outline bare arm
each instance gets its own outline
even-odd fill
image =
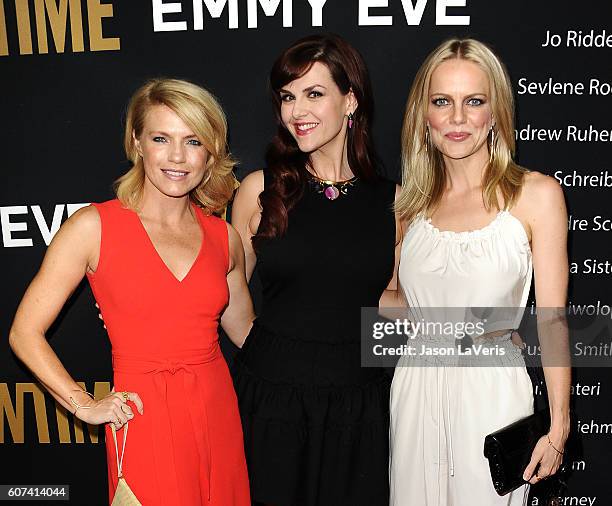
[[[398,282],[398,272],[400,261],[402,243],[404,234],[403,231],[404,227],[402,222],[396,212],[395,220],[396,224],[396,241],[395,252],[394,269],[392,277],[387,287],[383,293],[379,301],[379,308],[390,308],[405,307],[406,304],[401,287]],[[401,188],[397,184],[396,188],[395,201],[397,201]]]
[[[236,230],[241,238],[245,256],[245,270],[247,281],[251,278],[256,262],[256,255],[252,243],[251,238],[257,231],[261,217],[261,209],[259,203],[259,195],[264,189],[264,178],[263,171],[259,170],[251,173],[243,180],[236,194],[233,204],[231,217],[233,226]]]
[[[100,240],[100,222],[96,208],[89,207],[78,211],[61,227],[48,248],[40,269],[26,291],[18,308],[9,336],[9,343],[12,349],[59,403],[70,411],[75,413],[75,406],[70,400],[88,408],[76,412],[79,418],[87,422],[96,424],[120,420],[120,425],[133,416],[129,407],[120,409],[124,402],[120,394],[112,394],[101,402],[94,401],[84,394],[82,389],[68,373],[47,341],[45,333],[56,318],[66,301],[78,285],[88,270],[95,271],[98,260]],[[131,398],[142,410],[142,404],[136,394],[131,394]]]
[[[569,404],[571,377],[567,329],[564,323],[564,309],[566,304],[568,281],[567,232],[567,212],[562,191],[558,183],[552,178],[535,173],[528,175],[530,180],[526,184],[524,199],[528,201],[527,218],[530,230],[535,280],[535,289],[538,312],[538,331],[542,353],[543,367],[550,405],[551,424],[548,436],[541,439],[537,446],[525,474],[535,483],[533,474],[539,461],[541,467],[536,471],[539,479],[557,471],[562,458],[554,448],[562,452],[570,430]]]
[[[230,257],[230,269],[227,275],[227,280],[230,294],[229,297],[229,302],[221,318],[221,325],[224,330],[232,342],[238,347],[242,347],[254,319],[254,312],[245,274],[245,256],[240,236],[231,224],[227,224],[228,230]]]

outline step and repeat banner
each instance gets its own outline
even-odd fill
[[[473,36],[491,44],[509,67],[517,101],[516,137],[520,164],[555,177],[563,188],[568,203],[571,271],[569,305],[588,314],[610,316],[612,301],[612,24],[612,9],[607,2],[536,2],[525,0],[0,0],[0,114],[2,186],[0,192],[1,254],[0,373],[0,484],[33,485],[70,485],[70,502],[81,505],[106,504],[107,490],[103,430],[80,423],[52,400],[13,356],[8,346],[8,332],[18,303],[60,224],[84,204],[112,198],[111,183],[129,167],[122,149],[123,121],[128,98],[148,77],[181,77],[202,84],[219,98],[229,118],[231,150],[239,160],[238,178],[262,166],[265,147],[275,130],[272,109],[267,90],[267,73],[279,52],[296,39],[315,32],[335,32],[359,48],[370,68],[376,100],[375,138],[386,176],[399,181],[400,134],[404,105],[413,76],[428,51],[450,36]],[[566,505],[612,505],[612,493],[604,475],[612,452],[612,369],[581,368],[574,371],[572,395],[574,446]],[[110,348],[88,286],[81,284],[48,334],[50,342],[76,380],[99,397],[111,388]],[[590,351],[605,358],[612,351],[603,345]],[[542,398],[542,385],[535,381],[535,396]],[[543,504],[533,493],[528,504]]]

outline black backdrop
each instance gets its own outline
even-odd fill
[[[238,177],[262,166],[264,149],[274,127],[266,86],[267,73],[278,52],[300,36],[323,31],[342,34],[362,52],[371,72],[376,102],[375,139],[388,177],[399,180],[399,137],[405,100],[413,75],[427,52],[449,36],[473,36],[491,44],[506,62],[513,80],[517,102],[518,160],[525,166],[555,176],[563,185],[570,212],[571,305],[594,305],[594,311],[610,311],[612,262],[611,232],[612,143],[611,104],[612,90],[612,8],[605,2],[535,2],[524,0],[195,0],[0,0],[0,86],[2,185],[0,207],[2,234],[1,260],[0,369],[0,459],[2,466],[1,484],[70,484],[72,504],[105,504],[106,478],[103,445],[95,427],[84,430],[44,395],[9,351],[6,337],[20,297],[38,267],[49,239],[62,221],[82,203],[111,199],[111,182],[128,168],[121,144],[124,112],[129,95],[148,77],[163,76],[186,78],[204,85],[220,98],[229,119],[231,149],[240,161]],[[612,409],[609,404],[612,376],[609,369],[575,370],[573,398],[573,428],[578,440],[567,504],[612,504],[612,494],[603,474],[612,449]],[[50,332],[51,343],[75,378],[100,394],[110,387],[110,350],[88,287],[81,285]]]

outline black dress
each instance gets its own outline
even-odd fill
[[[335,200],[328,200],[315,184],[307,184],[302,198],[289,214],[288,230],[285,236],[268,241],[258,252],[257,267],[263,285],[263,307],[256,323],[234,363],[233,374],[243,426],[246,453],[253,500],[276,506],[388,506],[388,445],[390,376],[382,369],[360,367],[360,309],[376,306],[392,275],[394,263],[395,223],[392,208],[396,185],[383,179],[373,184],[357,181]]]

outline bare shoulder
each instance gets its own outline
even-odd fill
[[[562,188],[556,179],[536,171],[530,171],[525,174],[523,186],[519,201],[520,205],[532,210],[537,211],[545,209],[552,205],[557,206],[564,202],[564,198]]]
[[[557,180],[551,177],[535,171],[525,173],[521,194],[512,212],[523,223],[530,241],[537,230],[550,230],[554,228],[562,228],[567,218],[567,212],[563,192]]]
[[[242,180],[238,189],[239,193],[247,194],[250,196],[254,195],[257,196],[264,190],[264,170],[257,170],[250,173]]]
[[[78,210],[66,220],[52,240],[46,253],[43,265],[58,265],[67,263],[81,266],[95,272],[97,268],[101,238],[101,220],[97,209],[92,205]]]
[[[56,237],[73,236],[79,239],[79,241],[92,242],[99,241],[101,230],[101,222],[99,213],[95,206],[89,205],[78,210],[68,218],[61,227]]]
[[[259,196],[264,189],[264,173],[262,169],[252,172],[243,179],[236,194],[232,207],[231,220],[235,225],[243,238],[246,250],[249,250],[250,237],[256,234],[261,217],[261,208],[259,200]]]
[[[562,223],[566,218],[565,201],[561,187],[556,179],[536,171],[529,171],[525,173],[520,195],[512,210],[512,214],[522,222],[530,242],[531,242],[534,231],[543,227],[552,226],[553,223]]]
[[[228,235],[228,243],[230,259],[230,263],[229,270],[231,271],[236,264],[240,262],[241,263],[244,256],[244,251],[241,238],[239,234],[235,228],[228,222],[226,222],[227,229]]]

